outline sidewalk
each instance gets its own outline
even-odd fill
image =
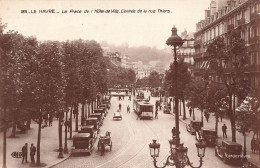
[[[7,133],[7,152],[6,156],[7,158],[6,165],[7,163],[7,168],[26,168],[30,167],[30,161],[31,162],[29,153],[31,144],[32,142],[36,148],[37,144],[38,126],[38,124],[33,121],[32,121],[30,130],[27,130],[25,134],[20,134],[18,128],[17,131],[16,138],[8,138],[11,134],[12,129],[10,127]],[[59,146],[58,127],[58,120],[54,117],[53,122],[51,127],[46,127],[43,129],[41,129],[41,144],[40,149],[41,163],[43,163],[48,164],[44,167],[50,167],[59,163],[67,159],[70,155],[70,153],[68,154],[63,154],[64,158],[61,159],[57,157],[59,153],[58,150]],[[29,163],[26,163],[22,164],[22,158],[13,158],[11,155],[12,152],[20,152],[25,143],[28,143],[28,153],[27,160]],[[0,165],[2,168],[3,158],[3,132],[1,132],[0,135],[0,161],[1,165]],[[64,148],[65,127],[63,125],[62,138],[62,144]],[[67,140],[67,144],[69,151],[69,153],[72,145],[72,140]],[[74,135],[77,132],[74,132],[75,126],[75,119],[72,120],[73,124],[72,129]],[[37,157],[35,154],[35,162]],[[67,135],[68,135],[69,138],[69,132]],[[80,122],[80,118],[79,116],[79,120]]]
[[[219,141],[223,140],[227,140],[232,141],[231,132],[231,127],[230,120],[227,118],[223,118],[221,123],[220,119],[219,118],[218,129],[218,139]],[[255,161],[255,162],[260,163],[259,158],[259,154],[252,153],[251,148],[251,140],[253,136],[253,132],[251,132],[246,134],[246,149],[247,157],[249,157]],[[204,126],[202,127],[210,129],[215,129],[215,116],[214,116],[211,114],[209,118],[209,121],[207,122],[205,117],[203,115],[203,120]],[[181,113],[182,115],[178,117],[180,121],[185,124],[189,124],[192,119],[193,121],[193,116],[192,114],[190,118],[189,112],[187,107],[185,107],[186,111],[186,118],[187,119],[183,120],[183,108],[180,110],[182,110]],[[244,149],[244,137],[242,134],[237,131],[236,134],[236,139],[237,143],[241,144],[243,147],[242,149]],[[197,109],[194,109],[195,119],[197,121],[201,121],[201,111]],[[228,138],[223,138],[222,132],[222,128],[223,124],[226,124],[227,128],[227,134]],[[174,115],[174,114],[171,110],[171,114]]]

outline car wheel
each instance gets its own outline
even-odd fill
[[[224,153],[223,158],[223,162],[226,163],[227,163],[227,158]]]

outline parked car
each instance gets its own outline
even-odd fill
[[[94,114],[90,114],[89,117],[92,118],[97,118],[99,122],[99,126],[102,126],[103,125],[104,117],[103,118],[102,114],[98,113],[92,113]]]
[[[198,132],[196,132],[196,139],[198,140],[203,139],[206,143],[207,146],[215,146],[216,144],[217,134],[216,130],[201,128],[202,129]]]
[[[118,120],[118,119],[122,120],[122,116],[120,112],[115,112],[113,118],[113,120]]]
[[[88,133],[78,133],[73,136],[73,145],[71,151],[73,154],[76,153],[82,153],[82,152],[91,154],[91,152],[92,152],[94,148],[93,146],[93,142],[90,134]]]
[[[198,130],[199,132],[202,126],[202,122],[200,121],[190,121],[190,124],[186,124],[186,130],[192,134],[192,135],[196,135],[195,134]]]
[[[104,116],[105,116],[105,112],[104,108],[96,108],[98,109],[94,109],[94,113],[99,113],[103,115]]]
[[[97,118],[87,118],[85,121],[85,125],[88,126],[89,125],[93,125],[95,130],[97,130],[97,133],[99,133],[100,128],[99,123]]]
[[[227,163],[237,165],[241,165],[242,163],[242,145],[235,142],[223,140],[221,144],[217,143],[216,147],[215,148],[215,155],[222,159],[224,163]]]
[[[91,138],[93,138],[93,143],[97,138],[97,133],[98,135],[97,130],[94,129],[94,125],[88,125],[86,126],[82,126],[80,131],[77,132],[80,133],[89,133]]]

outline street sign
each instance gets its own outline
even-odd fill
[[[14,158],[22,158],[23,155],[22,152],[12,152],[11,156]]]

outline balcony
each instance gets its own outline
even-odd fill
[[[249,38],[249,44],[252,44],[259,43],[260,39],[260,36],[257,36]]]
[[[228,32],[233,30],[234,28],[234,24],[230,24],[228,25],[227,26],[227,30]]]
[[[236,27],[238,27],[245,24],[245,20],[246,19],[242,18],[238,20],[236,20]]]
[[[260,18],[260,14],[259,16],[258,12],[254,12],[256,13],[251,13],[250,16],[250,20],[260,19],[258,18]]]

